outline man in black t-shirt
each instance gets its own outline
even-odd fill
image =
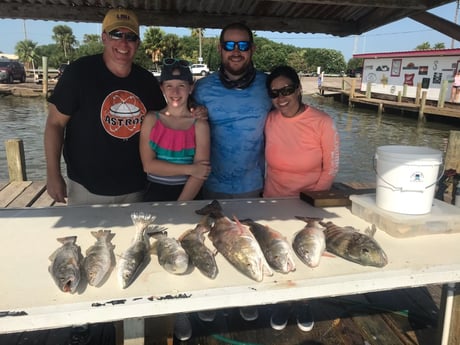
[[[104,45],[104,52],[100,54],[81,58],[70,64],[60,78],[49,101],[49,111],[45,131],[45,149],[47,168],[47,192],[56,202],[66,202],[66,196],[68,204],[100,204],[134,202],[141,201],[146,179],[142,166],[139,153],[139,133],[142,121],[147,111],[163,109],[166,104],[157,80],[150,72],[133,63],[134,56],[140,44],[138,19],[133,12],[125,9],[113,9],[108,11],[103,21],[101,38]],[[63,154],[67,169],[67,182],[63,177],[60,167],[61,151]]]

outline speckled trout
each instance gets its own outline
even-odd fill
[[[235,268],[248,277],[258,282],[262,281],[265,275],[272,276],[273,272],[268,264],[260,247],[256,239],[247,226],[240,223],[235,217],[234,222],[222,214],[222,209],[218,201],[215,200],[203,208],[195,212],[203,216],[208,214],[216,220],[208,235],[215,247]]]

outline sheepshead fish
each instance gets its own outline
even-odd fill
[[[102,230],[96,231],[92,231],[91,233],[96,239],[96,243],[87,249],[85,259],[84,257],[83,266],[88,284],[92,286],[99,286],[105,279],[109,273],[113,265],[113,251],[114,247],[110,241],[113,237],[110,230]]]
[[[147,265],[150,260],[150,244],[147,230],[153,223],[156,217],[149,214],[145,214],[141,212],[132,212],[131,217],[136,229],[135,235],[130,246],[121,256],[118,267],[118,275],[117,275],[120,286],[124,289],[128,287],[137,277]]]
[[[273,272],[268,264],[258,243],[254,236],[246,225],[242,224],[236,218],[234,223],[227,217],[222,214],[222,209],[218,201],[214,200],[202,209],[196,211],[197,214],[204,215],[208,214],[216,220],[208,235],[217,250],[238,270],[250,278],[258,282],[263,280],[264,275],[273,275]]]
[[[63,245],[55,250],[49,259],[53,262],[49,267],[49,271],[59,289],[64,292],[74,293],[78,286],[81,278],[80,265],[82,257],[80,247],[76,245],[77,236],[67,236],[69,237],[57,238],[57,240]]]
[[[241,220],[241,223],[248,225],[250,230],[257,240],[268,263],[275,271],[282,273],[287,273],[295,270],[295,263],[293,259],[293,254],[290,245],[285,236],[284,236],[279,232],[266,225],[263,225],[250,219]]]
[[[387,255],[373,237],[376,229],[374,224],[373,227],[373,233],[367,234],[362,233],[351,227],[340,227],[329,221],[330,222],[319,222],[319,224],[325,227],[326,245],[327,251],[350,261],[367,266],[384,267],[388,262]]]
[[[187,271],[189,263],[189,256],[181,245],[181,243],[176,239],[171,237],[167,237],[167,232],[163,231],[153,236],[157,239],[156,245],[156,252],[158,256],[158,262],[167,272],[178,275],[183,274]]]
[[[209,217],[205,215],[197,226],[193,229],[188,230],[181,235],[179,239],[182,246],[189,256],[191,262],[200,272],[209,278],[214,279],[218,273],[218,268],[215,259],[215,254],[204,244],[205,238],[204,234],[210,231]]]
[[[326,239],[323,229],[319,227],[317,222],[323,219],[296,216],[296,218],[304,221],[307,223],[303,229],[296,233],[292,245],[295,252],[301,261],[310,267],[316,267],[319,265],[321,257],[326,249]]]

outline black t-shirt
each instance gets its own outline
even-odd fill
[[[142,121],[147,111],[163,109],[166,104],[157,80],[150,72],[134,64],[130,76],[123,78],[117,77],[108,70],[100,54],[81,58],[68,66],[56,85],[53,93],[49,98],[49,102],[54,104],[60,112],[71,117],[65,130],[64,157],[67,167],[67,176],[86,187],[91,193],[112,196],[140,191],[144,188],[146,179],[139,153],[139,133]]]

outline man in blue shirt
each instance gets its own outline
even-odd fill
[[[212,171],[204,185],[203,193],[205,199],[243,198],[259,197],[263,188],[264,178],[264,127],[266,116],[271,107],[271,101],[266,91],[265,84],[266,74],[255,69],[252,60],[255,49],[252,32],[248,27],[240,23],[234,23],[226,26],[222,31],[218,48],[221,58],[221,65],[218,72],[199,80],[195,86],[194,97],[197,103],[207,107],[211,134],[211,161]]]

